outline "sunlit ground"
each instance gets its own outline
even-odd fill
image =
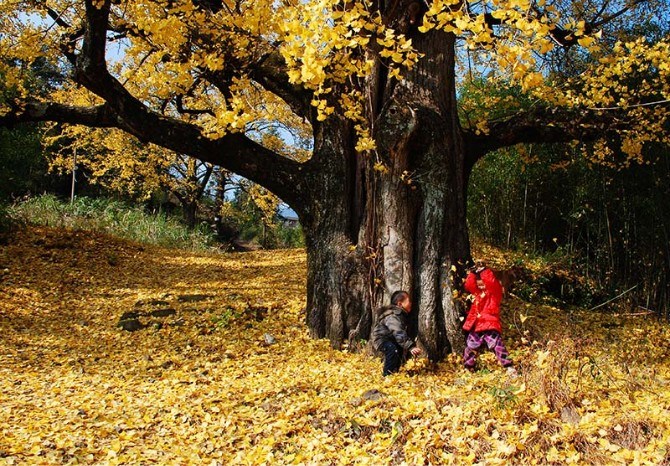
[[[489,353],[480,358],[480,372],[464,372],[456,355],[435,366],[424,360],[411,361],[399,374],[382,380],[380,361],[370,356],[332,350],[327,341],[309,340],[304,322],[305,256],[300,250],[233,254],[195,254],[131,244],[92,233],[31,229],[0,250],[0,464],[372,464],[604,464],[670,464],[669,327],[650,316],[562,310],[509,298],[504,309],[505,337],[521,375],[510,379]],[[130,333],[118,327],[121,315],[136,311],[142,329]]]

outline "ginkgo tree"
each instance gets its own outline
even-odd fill
[[[107,128],[91,128],[79,126],[68,126],[58,131],[56,135],[45,138],[51,149],[49,158],[50,170],[62,173],[71,173],[75,160],[78,171],[84,169],[90,182],[102,185],[106,190],[126,196],[132,199],[145,200],[157,193],[164,193],[175,198],[181,208],[184,222],[191,227],[196,226],[198,205],[207,191],[214,172],[214,165],[152,144],[144,144],[120,131]]]
[[[402,0],[387,2],[368,0],[86,0],[2,1],[0,48],[4,61],[28,63],[42,55],[63,66],[70,83],[48,98],[33,97],[21,87],[20,68],[5,66],[0,71],[14,91],[0,109],[0,123],[47,120],[97,127],[117,128],[148,142],[215,164],[247,178],[274,192],[298,213],[305,232],[308,260],[306,321],[313,337],[328,337],[337,348],[350,339],[366,339],[374,322],[374,309],[398,288],[413,292],[419,341],[434,360],[463,346],[458,316],[460,277],[470,255],[466,216],[466,196],[469,173],[478,159],[499,148],[524,143],[612,140],[634,157],[640,157],[646,142],[666,141],[667,103],[670,92],[670,39],[622,35],[620,26],[667,11],[665,0]],[[309,123],[313,140],[312,155],[306,160],[293,159],[249,136],[247,130],[254,121],[279,119],[291,124]],[[505,114],[498,112],[500,101],[494,96],[479,100],[476,113],[458,88],[470,76],[486,79],[490,85],[516,89],[504,103]],[[583,56],[584,69],[567,77],[556,73],[546,64],[572,54]],[[95,103],[79,106],[67,95],[86,91]]]

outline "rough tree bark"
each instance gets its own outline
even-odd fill
[[[459,270],[470,256],[466,221],[467,151],[457,114],[454,67],[454,37],[445,33],[435,32],[414,37],[414,44],[420,52],[434,59],[421,61],[401,82],[387,80],[381,65],[366,84],[367,98],[375,103],[370,118],[378,144],[377,154],[388,171],[374,170],[374,159],[365,159],[355,153],[347,123],[337,119],[327,120],[317,132],[313,160],[319,168],[313,179],[314,203],[303,218],[308,254],[308,289],[307,322],[314,337],[328,337],[336,348],[348,340],[367,339],[374,320],[374,309],[388,300],[393,290],[402,289],[410,291],[417,310],[415,315],[419,341],[432,359],[440,359],[449,349],[461,351],[463,340],[459,324],[459,304],[451,293],[460,285],[451,279],[452,266]]]

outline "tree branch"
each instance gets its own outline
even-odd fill
[[[279,53],[275,51],[264,56],[250,66],[250,77],[264,88],[278,96],[286,102],[295,114],[310,121],[315,117],[314,109],[311,105],[311,94],[301,87],[290,83],[288,78],[288,74],[286,68],[286,63]]]
[[[604,12],[599,12],[595,17],[590,20],[585,22],[584,33],[589,34],[626,13],[636,6],[649,0],[633,0],[620,10],[616,12],[599,19],[600,15]],[[559,45],[566,48],[571,46],[577,44],[579,38],[571,31],[566,30],[557,24],[554,24],[549,33],[550,38]],[[503,25],[503,21],[495,17],[490,13],[484,13],[484,19],[486,24],[491,29],[495,26]],[[547,15],[534,4],[531,8],[536,17],[540,18]],[[475,16],[472,12],[470,16]]]
[[[175,103],[177,111],[181,114],[196,115],[201,115],[206,114],[212,116],[216,114],[210,109],[189,109],[184,107],[183,100],[184,95],[178,95],[175,99]]]
[[[472,164],[487,153],[500,148],[507,147],[522,143],[556,143],[577,140],[584,141],[593,140],[604,137],[611,132],[616,132],[630,126],[630,122],[626,121],[623,109],[607,112],[585,109],[541,109],[529,112],[518,114],[503,120],[488,123],[489,131],[487,135],[477,135],[471,131],[465,131],[465,139]]]
[[[142,141],[156,144],[182,154],[191,156],[208,163],[220,166],[265,187],[296,208],[300,208],[302,179],[299,175],[303,168],[300,163],[281,156],[257,143],[240,133],[232,133],[215,140],[204,137],[196,126],[171,118],[165,117],[146,111],[141,115],[128,118],[118,114],[110,103],[89,107],[79,107],[56,103],[30,102],[15,111],[0,117],[0,126],[11,126],[17,123],[51,121],[85,125],[91,127],[114,127],[132,134]]]
[[[202,177],[199,183],[199,188],[196,195],[198,200],[202,197],[213,172],[214,168],[212,164],[206,164],[206,171]]]
[[[298,177],[300,164],[283,157],[253,141],[243,134],[233,133],[216,140],[205,138],[197,126],[180,120],[155,113],[128,92],[122,84],[107,71],[105,55],[106,37],[111,0],[106,0],[99,8],[90,0],[86,0],[86,27],[81,53],[78,57],[74,79],[107,102],[102,107],[79,108],[53,104],[29,104],[24,112],[17,112],[13,121],[45,120],[65,121],[93,126],[113,126],[132,134],[142,141],[156,144],[182,154],[186,154],[207,162],[224,167],[269,189],[290,204],[298,200],[301,183]],[[104,117],[95,114],[102,111]]]
[[[286,64],[280,53],[275,49],[271,52],[265,53],[258,59],[252,62],[238,62],[234,56],[227,56],[225,61],[229,66],[222,70],[214,72],[205,69],[200,70],[203,76],[225,95],[234,78],[242,75],[246,71],[249,77],[258,83],[265,89],[276,95],[286,102],[295,114],[310,121],[315,114],[314,110],[311,104],[311,93],[302,87],[289,82]],[[140,38],[151,44],[150,38],[139,29],[130,25],[121,20],[117,20],[114,30],[120,32],[122,31],[134,37]],[[200,45],[211,44],[213,39],[203,32],[197,32],[193,36]],[[247,35],[250,40],[262,40],[239,28],[231,27],[228,32]],[[262,47],[266,49],[275,46],[271,43],[264,43]],[[224,2],[223,7],[228,10],[230,14],[234,14]]]
[[[74,53],[76,41],[83,35],[84,29],[80,28],[70,32],[63,37],[63,41],[59,46],[60,50],[71,64],[76,64],[76,54]],[[71,29],[71,25],[66,22],[58,12],[45,5],[39,5],[46,10],[47,14],[51,17],[55,24],[64,29],[69,30]]]
[[[9,127],[19,123],[32,122],[53,121],[74,124],[79,124],[91,127],[107,128],[112,127],[117,127],[121,122],[106,104],[96,106],[84,107],[80,107],[50,102],[27,102],[21,108],[0,117],[0,127]]]

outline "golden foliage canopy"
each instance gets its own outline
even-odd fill
[[[493,0],[482,2],[443,0],[403,4],[404,12],[385,10],[372,1],[323,0],[306,2],[265,0],[243,1],[172,0],[168,1],[134,0],[109,3],[103,0],[88,4],[109,12],[104,60],[112,76],[124,90],[152,111],[196,125],[202,136],[215,139],[242,131],[259,122],[274,121],[308,134],[308,123],[317,124],[335,113],[351,120],[356,130],[358,152],[374,150],[377,144],[371,131],[374,117],[364,83],[380,62],[391,78],[399,79],[420,60],[430,60],[415,49],[409,35],[445,31],[458,37],[462,46],[456,60],[465,81],[478,75],[497,88],[519,89],[526,98],[507,106],[509,118],[517,111],[535,108],[565,108],[598,114],[616,112],[616,118],[606,118],[610,126],[622,133],[620,146],[633,157],[639,157],[643,142],[668,141],[663,126],[667,117],[667,105],[650,105],[670,99],[670,39],[645,32],[667,5],[664,0],[588,2],[580,0]],[[69,0],[27,1],[1,0],[0,72],[12,94],[0,104],[0,116],[16,112],[28,95],[17,60],[27,65],[42,55],[59,66],[68,61],[76,72],[64,71],[74,80],[47,98],[68,105],[87,98],[100,103],[104,93],[93,85],[82,86],[81,70],[96,60],[91,56],[92,6]],[[463,99],[462,110],[478,115],[468,122],[468,130],[484,136],[496,122],[490,110],[500,104],[498,96],[475,100]],[[569,58],[581,60],[581,68],[571,76],[553,72],[549,63]],[[553,124],[546,117],[541,124]]]

